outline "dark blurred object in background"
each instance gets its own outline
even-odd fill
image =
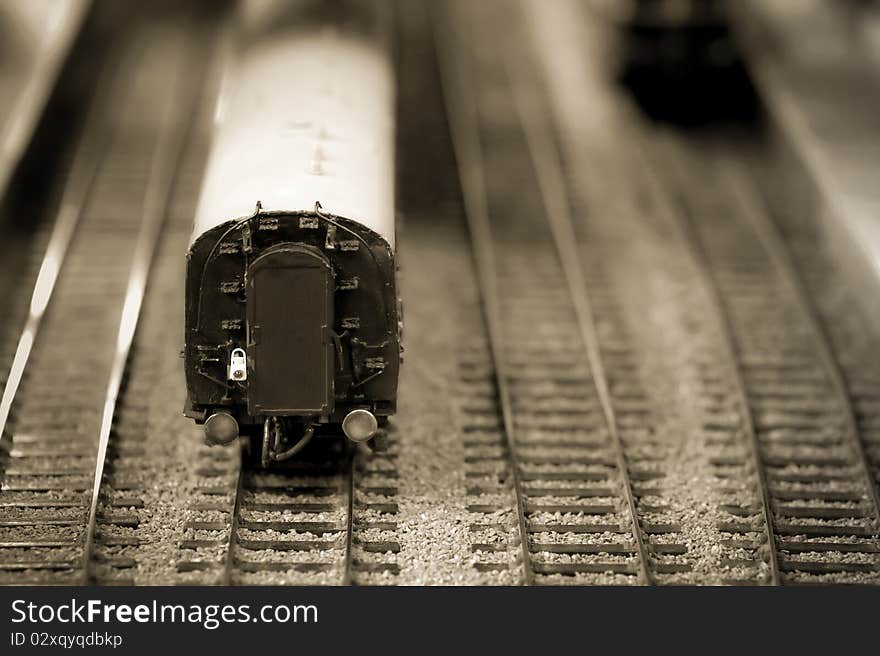
[[[632,92],[644,110],[654,119],[687,124],[696,124],[722,120],[751,120],[757,116],[757,100],[732,34],[726,3],[722,0],[637,0],[621,24],[621,80]]]

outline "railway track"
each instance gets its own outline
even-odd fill
[[[787,249],[749,179],[742,161],[733,157],[736,138],[704,139],[668,133],[654,149],[653,130],[621,94],[598,95],[593,91],[599,110],[614,113],[605,126],[615,147],[636,163],[642,174],[628,180],[657,212],[655,238],[670,241],[669,257],[696,264],[693,273],[681,283],[690,290],[682,300],[690,309],[691,358],[697,373],[694,390],[715,487],[721,560],[713,568],[729,583],[860,582],[876,580],[877,493],[870,454],[870,418],[856,409],[845,384],[844,373],[804,283],[799,279]],[[580,42],[594,44],[582,57],[598,63],[581,75],[594,76],[601,68],[608,37],[595,30],[580,36]],[[562,97],[574,75],[551,67],[557,59],[542,49],[546,69]],[[548,21],[538,32],[562,42],[584,28],[550,30],[554,19],[578,25],[571,15],[564,14]],[[573,105],[561,113],[568,126],[575,124]],[[646,143],[654,157],[644,158]],[[671,189],[678,201],[669,203]]]
[[[383,452],[351,451],[341,437],[324,439],[304,453],[303,458],[267,472],[251,468],[213,450],[204,452],[204,464],[198,472],[206,481],[195,488],[197,495],[191,502],[177,567],[182,574],[196,573],[190,578],[205,583],[234,584],[280,584],[343,585],[393,582],[400,569],[394,558],[401,548],[396,536],[397,521],[395,454],[393,440]]]
[[[678,525],[651,521],[665,510],[658,485],[665,473],[650,454],[653,409],[641,385],[635,353],[616,312],[614,291],[601,271],[585,264],[571,216],[551,126],[545,122],[546,110],[534,103],[540,88],[528,74],[529,61],[508,51],[499,58],[466,33],[462,23],[445,24],[438,18],[437,35],[452,126],[474,246],[489,339],[486,347],[477,350],[465,381],[477,385],[465,430],[480,435],[472,461],[484,464],[467,472],[472,496],[485,498],[470,508],[491,517],[503,512],[503,491],[514,494],[523,582],[559,583],[569,577],[578,582],[653,583],[660,576],[688,571],[687,546],[674,540]],[[503,524],[481,522],[470,528],[490,539],[474,542],[474,552],[498,553]],[[487,570],[505,568],[510,564],[493,559],[475,564]]]
[[[90,156],[84,152],[76,159],[76,148],[90,113],[97,114],[100,109],[80,100],[96,93],[101,75],[110,66],[104,56],[110,48],[111,36],[91,22],[65,67],[65,74],[55,83],[67,39],[73,39],[73,24],[61,24],[54,50],[42,54],[58,61],[35,60],[34,79],[26,92],[22,78],[13,74],[14,66],[1,75],[11,75],[0,87],[8,85],[5,110],[6,126],[0,128],[0,143],[5,135],[15,142],[0,146],[4,153],[0,157],[0,180],[7,181],[0,185],[0,219],[3,223],[5,237],[0,247],[0,257],[4,263],[0,276],[0,292],[7,301],[0,323],[0,375],[5,387],[20,336],[30,310],[31,292],[35,286],[51,235],[53,222],[59,211],[66,179],[71,178],[74,168],[87,164]],[[76,202],[75,191],[68,190],[65,203]],[[67,9],[73,9],[77,3],[71,3]],[[55,91],[47,98],[54,84]]]
[[[123,540],[96,530],[96,526],[128,527],[135,521],[127,510],[137,505],[136,489],[101,499],[106,453],[134,453],[144,445],[111,438],[111,430],[155,246],[160,235],[182,136],[187,126],[191,52],[182,27],[146,20],[134,27],[119,55],[120,63],[105,81],[78,150],[30,303],[30,312],[16,350],[3,398],[2,473],[0,528],[0,578],[9,583],[81,583],[93,580],[92,559],[96,555],[105,571],[132,567],[131,559],[106,554],[103,548],[123,545]],[[159,112],[146,114],[140,108],[161,97]],[[123,108],[117,115],[103,112],[104,107]]]
[[[733,480],[751,475],[757,484],[756,497],[750,500],[736,499],[722,508],[731,518],[721,527],[729,536],[727,544],[745,556],[729,558],[729,564],[753,572],[768,583],[836,581],[859,582],[878,581],[877,540],[880,518],[875,462],[871,461],[862,433],[862,424],[828,336],[783,242],[756,191],[737,162],[706,146],[677,144],[670,138],[664,146],[665,161],[674,161],[677,188],[697,170],[714,181],[713,190],[724,190],[714,200],[692,192],[683,200],[692,244],[713,286],[715,300],[737,368],[734,394],[739,397],[739,419],[720,431],[719,438],[730,451],[717,461],[720,477]],[[743,437],[747,442],[747,454],[741,450]]]
[[[878,335],[871,318],[870,308],[866,308],[860,288],[852,283],[851,275],[840,267],[840,253],[818,235],[824,235],[824,227],[803,203],[810,203],[810,196],[802,185],[802,180],[795,176],[784,178],[788,184],[767,189],[760,174],[749,178],[762,192],[762,198],[755,201],[767,203],[764,209],[772,215],[791,256],[790,261],[813,305],[815,316],[825,334],[852,406],[856,429],[864,447],[868,465],[876,485],[880,482],[880,439],[877,400],[880,395],[880,374],[873,355],[877,349]],[[757,148],[735,149],[735,157],[742,167],[763,171],[754,157],[761,157],[764,164],[768,161],[763,144]]]
[[[347,583],[351,566],[352,551],[353,461],[338,449],[334,449],[327,457],[293,464],[290,470],[281,475],[252,472],[245,472],[238,492],[225,578],[231,582],[267,582],[278,575],[313,583]]]

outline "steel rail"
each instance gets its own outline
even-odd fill
[[[239,469],[235,491],[235,497],[230,522],[230,531],[226,555],[224,562],[223,571],[218,582],[220,586],[228,586],[233,585],[233,573],[236,567],[235,548],[236,543],[244,488],[245,468],[240,456],[239,461]]]
[[[4,196],[14,172],[31,139],[69,53],[90,8],[91,0],[72,0],[62,10],[66,12],[59,27],[55,28],[54,41],[38,55],[38,60],[32,70],[28,72],[28,81],[20,92],[5,122],[0,128],[0,197]],[[46,25],[54,21],[47,20]],[[9,29],[16,27],[10,24]]]
[[[742,420],[752,465],[756,477],[767,544],[771,585],[781,585],[782,579],[779,561],[779,547],[775,529],[769,485],[758,436],[755,427],[754,415],[749,400],[739,350],[736,344],[732,319],[726,308],[718,282],[713,272],[702,240],[693,224],[695,220],[680,193],[675,190],[672,195],[680,211],[669,212],[676,217],[675,223],[680,229],[686,244],[700,272],[700,277],[709,283],[704,285],[719,322],[727,358],[733,365],[732,370],[734,386]],[[645,170],[655,188],[663,189],[650,162],[645,161]],[[647,161],[647,155],[640,150],[639,156]]]
[[[354,481],[354,476],[356,464],[357,450],[358,446],[355,446],[349,459],[347,470],[346,483],[347,500],[346,519],[346,530],[343,559],[343,564],[342,585],[349,586],[354,584],[353,571],[353,551],[354,505],[355,507],[354,498],[355,494]]]
[[[531,99],[536,91],[522,79],[521,71],[529,64],[521,56],[515,64],[509,57],[506,62],[507,74],[532,160],[547,219],[567,284],[591,371],[591,379],[602,407],[604,420],[613,446],[639,558],[639,570],[642,581],[647,584],[654,584],[650,569],[650,549],[645,540],[638,514],[638,508],[623,443],[619,433],[617,417],[600,348],[594,313],[578,250],[578,242],[566,187],[563,165],[556,146],[552,127],[547,124],[547,112],[535,106]]]
[[[82,133],[82,140],[75,152],[56,216],[31,297],[28,315],[20,336],[0,402],[0,444],[2,444],[13,405],[32,350],[69,249],[96,179],[99,167],[115,134],[113,130],[105,129],[106,108],[120,91],[120,87],[129,84],[128,80],[115,79],[119,69],[119,62],[109,61],[101,74],[98,88],[105,91],[96,94],[89,109]]]
[[[83,568],[86,581],[90,580],[97,514],[108,446],[117,404],[143,303],[147,283],[155,252],[168,213],[167,207],[174,184],[177,167],[190,122],[178,120],[183,110],[189,107],[197,85],[188,84],[183,74],[184,62],[186,50],[180,39],[176,45],[176,64],[168,74],[171,78],[160,121],[160,134],[151,162],[143,205],[141,225],[136,240],[103,407],[96,462],[83,553]]]
[[[842,406],[846,434],[852,440],[855,455],[871,501],[875,531],[880,532],[880,491],[872,473],[872,467],[864,446],[853,405],[844,374],[834,354],[829,334],[825,327],[778,229],[766,212],[757,207],[745,189],[746,181],[740,166],[736,165],[727,157],[721,157],[721,171],[730,184],[744,217],[754,230],[778,273],[790,291],[799,309],[806,317],[818,349],[818,355],[829,377],[834,392]]]
[[[507,380],[502,348],[500,309],[498,305],[498,285],[495,273],[495,255],[492,242],[482,148],[480,143],[479,122],[470,68],[454,52],[470,52],[453,33],[453,27],[437,14],[444,9],[432,7],[432,23],[449,125],[456,157],[468,225],[472,240],[474,264],[476,268],[483,313],[489,338],[495,388],[502,414],[504,437],[511,463],[512,485],[516,500],[524,585],[533,585],[535,577],[529,545],[528,523],[526,519],[521,477],[517,460],[511,394]]]

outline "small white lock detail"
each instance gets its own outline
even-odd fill
[[[241,348],[236,348],[231,352],[230,357],[228,371],[228,379],[235,382],[245,381],[247,378],[247,364],[245,351]]]

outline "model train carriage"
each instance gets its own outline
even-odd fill
[[[341,423],[344,433],[356,442],[373,436],[381,419],[395,412],[399,351],[398,305],[395,288],[394,135],[394,79],[389,47],[390,13],[386,4],[369,0],[302,1],[246,0],[241,4],[242,43],[226,69],[217,107],[214,139],[196,215],[187,271],[185,365],[188,390],[187,414],[205,425],[209,443],[231,442],[240,432],[261,437],[263,464],[293,456],[322,426]]]
[[[379,418],[394,414],[399,355],[398,316],[393,252],[385,239],[354,220],[326,214],[317,208],[315,212],[256,212],[251,218],[219,224],[197,238],[190,249],[187,274],[186,344],[186,372],[189,395],[187,414],[201,423],[222,412],[208,438],[224,442],[230,417],[243,427],[263,427],[267,419],[286,417],[299,421],[304,431],[317,424],[344,421],[353,411],[364,410]],[[355,412],[346,431],[354,440],[372,437],[368,416],[355,423]]]

